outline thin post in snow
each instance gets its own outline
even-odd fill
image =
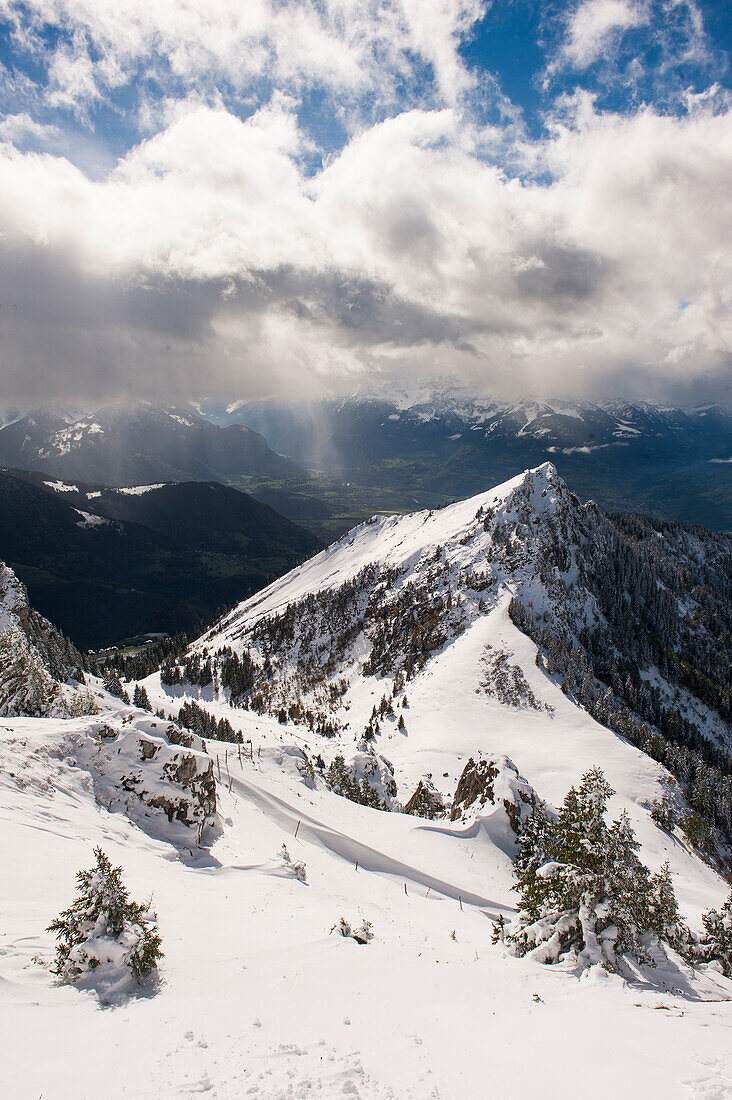
[[[431,889],[431,887],[428,887],[426,897],[428,897]]]
[[[408,896],[407,885],[405,881],[404,886],[404,891],[406,896]]]
[[[300,825],[300,820],[298,820],[294,835],[295,840],[297,837]]]
[[[459,896],[459,902],[461,911],[463,911],[462,898],[463,897]]]
[[[355,871],[358,871],[358,865],[359,867],[358,860],[356,860],[355,865]]]
[[[218,778],[220,782],[221,780],[221,775],[220,762],[219,755],[217,752],[216,757],[218,773]]]

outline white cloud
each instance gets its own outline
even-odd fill
[[[0,121],[0,140],[11,142],[15,145],[23,145],[28,142],[43,144],[54,143],[59,137],[61,132],[55,125],[41,123],[32,118],[26,111],[17,114],[5,115]]]
[[[18,109],[0,124],[0,288],[4,391],[8,400],[30,394],[200,393],[202,380],[228,397],[281,385],[291,390],[371,374],[458,375],[496,389],[610,392],[636,386],[644,395],[730,374],[732,260],[722,246],[732,235],[730,100],[718,89],[686,95],[684,116],[644,109],[628,115],[600,112],[592,95],[579,92],[557,101],[544,139],[528,142],[517,119],[481,130],[469,113],[475,90],[458,48],[487,5],[481,0],[220,0],[215,10],[189,0],[0,0],[0,15],[13,19],[28,49],[41,50],[44,26],[63,32],[49,55],[43,114]],[[90,120],[97,106],[126,84],[144,139],[110,166],[86,154],[87,172],[57,154],[90,128],[56,130],[46,122],[53,106]],[[562,63],[580,68],[611,52],[623,31],[644,23],[657,0],[587,0],[572,11]],[[301,99],[310,91],[329,92],[351,135],[314,175],[312,141],[297,122]],[[662,0],[685,51],[704,33],[692,0]],[[427,93],[422,82],[404,110],[397,89],[427,65],[436,76]],[[385,122],[368,121],[374,99],[387,106]],[[671,36],[658,57],[671,57]]]
[[[433,67],[437,91],[447,101],[453,102],[471,82],[458,54],[459,41],[486,9],[486,0],[307,0],[216,0],[215,8],[198,0],[23,0],[0,0],[0,13],[15,26],[17,38],[43,58],[45,45],[38,36],[49,25],[64,33],[50,60],[50,93],[53,104],[84,109],[114,89],[142,75],[151,75],[164,87],[177,83],[187,89],[225,84],[240,92],[262,80],[295,94],[304,86],[316,85],[343,98],[366,94],[387,99],[395,94],[395,85],[412,74],[415,59]]]
[[[576,68],[583,69],[594,63],[603,53],[611,41],[624,31],[648,22],[648,10],[643,0],[584,0],[571,14],[568,19],[566,40],[563,45],[563,57]]]
[[[445,371],[499,389],[565,390],[582,385],[594,393],[639,387],[642,393],[729,375],[732,358],[732,258],[725,245],[732,235],[732,114],[700,102],[682,119],[645,110],[631,117],[597,113],[587,97],[574,100],[555,121],[550,138],[526,150],[550,183],[532,183],[506,175],[475,155],[481,139],[455,110],[408,112],[360,132],[313,178],[299,167],[303,140],[289,98],[280,96],[244,123],[225,110],[190,102],[173,113],[166,128],[131,150],[105,179],[93,181],[61,157],[21,154],[8,145],[0,148],[0,285],[7,398],[26,392],[92,392],[106,396],[129,386],[136,394],[194,393],[205,387],[234,396],[285,384],[289,390],[375,373],[436,375]]]

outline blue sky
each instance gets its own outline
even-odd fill
[[[48,360],[56,359],[52,387],[107,391],[112,387],[186,390],[204,367],[214,387],[235,396],[264,384],[347,387],[369,379],[453,375],[485,389],[563,389],[595,394],[637,390],[640,396],[724,393],[730,377],[730,271],[717,246],[729,229],[732,8],[705,0],[493,0],[221,0],[215,5],[193,0],[0,0],[0,277],[18,299],[5,333],[7,376],[18,389],[48,383]]]
[[[73,4],[6,2],[0,5],[1,104],[6,115],[28,114],[38,123],[58,127],[57,144],[82,164],[97,156],[100,171],[147,134],[138,117],[141,106],[195,94],[220,100],[240,118],[247,118],[279,88],[298,98],[300,123],[315,142],[311,163],[345,145],[354,126],[391,116],[411,107],[449,102],[428,49],[421,55],[407,39],[396,51],[403,73],[385,59],[376,35],[366,48],[370,62],[383,68],[384,86],[358,89],[323,79],[315,66],[289,79],[256,67],[221,65],[214,49],[201,65],[176,72],[162,46],[148,52],[157,35],[153,26],[123,58],[111,80],[102,71],[114,49],[108,37],[115,24],[108,18],[94,21],[95,3],[89,4],[87,18],[75,17]],[[628,113],[647,103],[667,112],[681,112],[687,92],[699,93],[715,84],[730,89],[732,38],[732,6],[708,0],[596,0],[589,4],[534,0],[497,0],[487,3],[462,4],[465,14],[450,44],[473,85],[463,90],[462,106],[478,120],[501,124],[510,117],[536,139],[544,132],[547,116],[561,97],[581,89],[593,93],[600,108]],[[600,12],[579,37],[571,38],[584,8]],[[57,71],[61,57],[75,61],[77,74],[69,64],[65,86]],[[273,8],[294,7],[325,10],[319,3],[273,4]],[[24,136],[28,145],[42,143],[41,132]],[[180,40],[173,30],[168,39],[174,47]],[[83,57],[87,72],[79,76]]]

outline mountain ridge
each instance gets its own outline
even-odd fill
[[[541,717],[550,682],[605,729],[607,737],[616,734],[671,769],[691,806],[707,822],[698,834],[707,851],[728,852],[732,838],[732,714],[729,595],[732,591],[732,537],[703,529],[604,516],[592,501],[583,506],[549,462],[476,497],[440,509],[403,516],[375,517],[238,607],[197,640],[176,675],[184,682],[214,684],[224,701],[274,715],[326,736],[377,742],[385,713],[391,739],[400,699],[429,677],[435,664],[485,632],[483,621],[493,616],[505,635],[507,620],[534,645],[534,670],[512,659],[513,648],[490,641],[472,659],[477,693]]]
[[[144,680],[138,667],[126,683],[87,677],[99,714],[92,717],[4,717],[0,751],[7,917],[2,953],[10,1044],[6,1075],[19,1093],[93,1094],[110,1075],[140,1096],[191,1092],[399,1096],[485,1092],[485,1019],[491,1020],[490,1075],[499,1091],[566,1095],[567,1079],[594,1080],[609,1043],[623,1042],[623,1056],[603,1063],[602,1095],[637,1092],[638,1081],[651,1079],[668,1096],[723,1080],[729,960],[718,940],[690,966],[666,926],[631,957],[607,920],[638,911],[628,884],[663,881],[697,945],[711,920],[727,920],[721,847],[704,850],[698,822],[719,813],[723,784],[703,756],[677,780],[636,734],[643,719],[625,702],[635,726],[616,731],[590,702],[611,711],[616,693],[640,686],[629,662],[653,644],[652,627],[693,659],[695,641],[716,640],[722,661],[729,535],[627,516],[622,525],[576,497],[547,464],[457,504],[405,516],[377,516],[254,597]],[[510,957],[499,934],[517,918],[516,860],[535,810],[552,820],[589,774],[606,788],[613,839],[621,830],[631,857],[624,886],[614,877],[600,896],[597,932],[609,946],[612,974],[571,949],[556,966]],[[76,989],[60,987],[49,972],[55,952],[48,924],[70,901],[75,874],[90,863],[90,845],[121,865],[133,898],[154,897],[164,953],[158,982],[113,1000],[125,1013],[97,1010],[111,999],[104,972],[90,971]],[[608,655],[624,661],[619,677],[593,700],[587,698]],[[579,684],[560,670],[570,640],[585,660]],[[527,1071],[516,1065],[516,1021],[536,1057]],[[78,1057],[78,1038],[92,1011],[98,1041]],[[29,1064],[27,1052],[41,1026],[47,1057]],[[657,669],[689,711],[694,694]],[[701,734],[710,751],[720,751],[715,724]],[[313,989],[327,991],[322,1010],[313,1015]],[[672,728],[650,732],[678,750]],[[408,996],[384,996],[398,982]]]
[[[119,486],[177,480],[225,480],[244,474],[250,475],[289,476],[299,471],[293,463],[272,451],[260,434],[242,425],[217,427],[188,408],[156,407],[146,402],[105,407],[68,423],[67,417],[45,410],[37,411],[0,428],[0,465],[44,471],[52,475]]]
[[[725,463],[732,454],[732,413],[720,405],[687,410],[643,402],[502,401],[449,392],[418,404],[396,403],[383,396],[362,395],[317,402],[289,404],[274,400],[239,405],[233,412],[211,409],[208,414],[224,424],[234,418],[253,427],[297,461],[364,488],[377,486],[384,492],[413,493],[421,504],[473,495],[485,485],[501,483],[517,469],[533,467],[550,458],[575,491],[598,500],[605,510],[636,511],[728,530],[732,525],[732,473]]]

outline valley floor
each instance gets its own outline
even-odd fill
[[[0,1093],[8,1100],[184,1097],[376,1097],[457,1100],[476,1097],[690,1097],[719,1100],[732,1094],[732,986],[714,974],[659,967],[650,985],[592,972],[582,981],[563,969],[512,959],[491,942],[491,918],[513,907],[509,862],[487,828],[470,829],[367,809],[302,783],[278,726],[257,724],[261,756],[240,763],[236,749],[210,742],[223,770],[219,793],[223,833],[210,852],[177,850],[97,805],[88,773],[75,765],[69,734],[89,721],[5,719],[0,722],[0,823],[3,851],[0,885],[0,1032],[3,1036]],[[57,985],[48,970],[54,943],[45,926],[73,899],[75,871],[90,865],[95,844],[123,867],[131,895],[140,901],[153,893],[165,951],[159,987],[120,1003],[102,1005],[94,993]],[[375,939],[363,946],[329,931],[341,915],[354,924],[371,920]],[[307,883],[299,882],[281,855],[282,844],[307,867]],[[710,881],[698,887],[712,901],[721,890]]]

